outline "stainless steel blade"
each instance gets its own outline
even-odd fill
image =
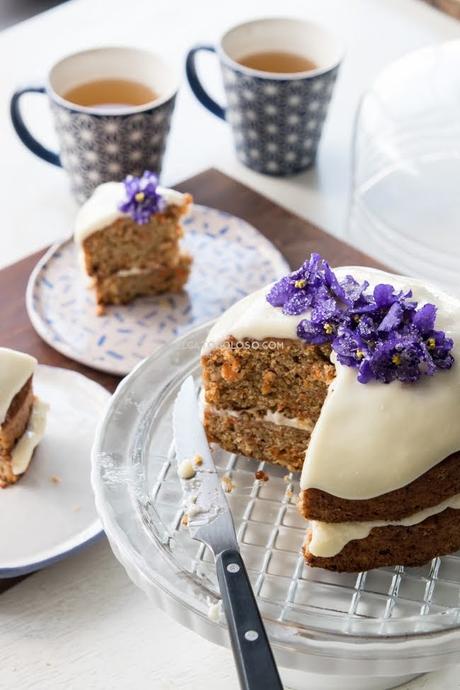
[[[202,464],[194,466],[196,473],[192,479],[182,480],[185,510],[188,517],[188,524],[193,538],[206,543],[216,556],[223,551],[230,548],[238,548],[233,521],[226,497],[212,457],[204,429],[200,418],[198,402],[193,377],[189,376],[182,385],[175,402],[173,412],[173,429],[178,467],[183,460],[192,459],[197,455],[201,457]]]

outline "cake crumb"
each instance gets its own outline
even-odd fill
[[[61,483],[61,478],[57,475],[52,475],[50,478],[50,482],[56,485]]]
[[[189,523],[189,517],[188,513],[185,513],[182,518],[181,520],[181,524],[185,527],[187,527]]]
[[[269,481],[269,475],[262,470],[258,470],[257,472],[256,470],[255,476],[256,480],[262,481],[265,482]]]
[[[203,459],[201,455],[197,454],[196,454],[193,459],[193,463],[197,466],[201,466],[203,463]]]
[[[222,613],[222,601],[220,600],[214,603],[209,599],[208,602],[208,617],[212,622],[218,623],[221,617]]]
[[[192,479],[195,476],[196,472],[195,468],[194,468],[192,460],[188,459],[184,459],[179,465],[177,471],[180,478],[186,480]]]
[[[294,495],[292,489],[290,488],[288,488],[286,492],[286,497],[290,499]]]
[[[285,476],[284,474],[283,480],[285,483],[289,483],[292,479],[292,478],[290,474],[286,474]]]
[[[224,490],[227,493],[231,493],[235,487],[235,484],[231,478],[228,474],[225,474],[222,478],[221,482]]]
[[[75,505],[72,510],[74,511],[72,512],[79,512],[81,510],[81,506],[79,505]]]

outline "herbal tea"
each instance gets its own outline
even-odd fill
[[[317,65],[307,57],[288,52],[274,51],[267,51],[250,54],[239,59],[238,63],[246,67],[262,71],[277,73],[293,73],[309,71],[317,68]]]
[[[101,79],[78,85],[64,93],[64,98],[69,101],[77,105],[89,107],[96,106],[110,107],[125,106],[137,106],[144,105],[154,100],[159,96],[149,86],[135,81],[120,79]]]

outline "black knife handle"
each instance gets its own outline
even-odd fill
[[[246,570],[241,556],[237,550],[230,549],[220,553],[216,560],[217,575],[222,596],[224,610],[228,623],[232,647],[237,667],[241,688],[245,690],[282,690],[283,688],[270,645]]]

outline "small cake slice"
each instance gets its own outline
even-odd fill
[[[25,473],[31,461],[34,449],[40,441],[44,433],[46,422],[46,405],[33,395],[33,377],[37,363],[35,359],[29,355],[6,348],[0,348],[0,489],[13,484]]]
[[[142,177],[128,176],[124,182],[109,182],[100,185],[80,209],[76,219],[75,240],[79,247],[82,265],[94,288],[97,303],[102,313],[104,305],[126,303],[138,296],[180,291],[188,279],[192,257],[180,249],[180,239],[183,235],[181,220],[188,211],[192,202],[191,195],[160,187],[156,175],[146,171]]]
[[[332,269],[315,253],[297,271],[247,297],[229,309],[212,327],[202,351],[203,415],[207,437],[225,449],[301,471],[299,509],[309,523],[302,551],[308,565],[338,571],[357,571],[389,565],[417,565],[460,548],[460,343],[460,301],[421,281],[362,267]]]

